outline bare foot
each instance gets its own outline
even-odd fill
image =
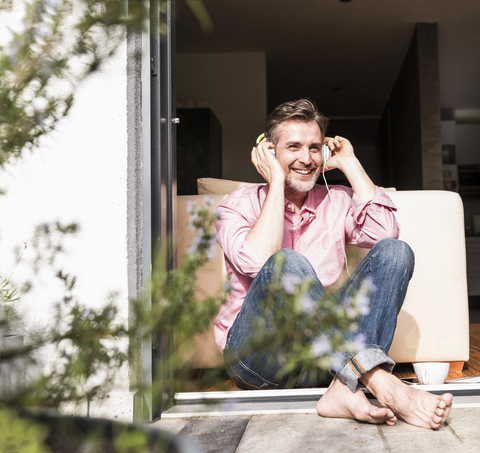
[[[389,425],[394,425],[397,419],[393,411],[385,407],[380,408],[375,406],[370,403],[362,391],[358,391],[354,393],[336,376],[335,377],[326,393],[319,400],[316,407],[318,414],[325,417],[355,419],[366,422],[377,424],[385,423]]]
[[[419,427],[433,429],[440,427],[442,423],[446,420],[452,408],[452,404],[453,396],[448,393],[441,395],[435,395],[430,393],[405,384],[389,373],[379,368],[376,368],[365,374],[360,381],[365,385],[370,392],[374,394],[379,402],[383,407],[391,409],[397,416],[408,423]]]

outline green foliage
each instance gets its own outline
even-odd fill
[[[58,407],[65,402],[78,402],[91,399],[114,388],[116,374],[124,365],[138,366],[138,352],[142,343],[160,333],[167,337],[174,337],[174,344],[164,350],[157,375],[162,380],[147,388],[140,383],[131,383],[134,389],[157,392],[167,387],[178,391],[187,389],[191,371],[188,352],[195,334],[205,330],[225,299],[228,290],[220,289],[218,297],[204,297],[196,291],[196,272],[212,258],[215,237],[213,226],[216,216],[207,197],[204,207],[189,206],[191,226],[197,233],[188,255],[182,265],[171,271],[159,264],[154,266],[149,299],[141,298],[132,302],[129,326],[119,321],[114,294],[106,305],[99,309],[87,308],[78,301],[75,295],[76,279],[66,272],[55,269],[56,255],[63,252],[61,237],[75,233],[78,229],[72,225],[46,224],[38,228],[33,245],[53,252],[44,254],[45,262],[53,267],[54,275],[63,285],[64,295],[56,307],[52,325],[45,329],[30,333],[24,346],[11,351],[2,351],[1,361],[15,366],[15,360],[23,358],[27,367],[37,366],[43,372],[25,387],[0,396],[0,407],[10,412],[14,408]],[[336,367],[332,349],[338,354],[354,352],[363,339],[354,336],[358,326],[356,320],[361,314],[367,314],[369,293],[374,289],[368,282],[341,306],[328,296],[315,301],[309,296],[312,282],[287,274],[280,278],[280,273],[271,282],[262,306],[270,325],[260,320],[254,328],[255,333],[249,345],[252,351],[262,351],[268,359],[275,350],[275,356],[282,364],[279,374],[280,379],[285,373],[308,373],[314,377]],[[28,441],[21,432],[26,421],[21,417],[0,412],[0,424],[7,426],[13,434],[8,438],[11,446],[21,445],[27,452],[32,442],[32,451],[49,451],[37,449],[45,440],[31,421]],[[125,452],[153,451],[148,433],[125,429],[113,434],[108,447]],[[104,433],[101,429],[76,440],[93,452],[106,448]],[[56,359],[53,367],[46,369],[36,354],[48,347],[53,349]],[[218,375],[209,373],[210,385],[218,385]],[[319,343],[305,341],[306,337],[316,338],[319,332],[323,333]],[[155,451],[166,451],[165,440],[160,440]],[[65,427],[65,435],[76,436],[70,425]],[[281,269],[284,263],[278,260],[276,268]],[[279,311],[277,305],[279,300],[284,304]],[[295,386],[293,379],[286,386]]]
[[[55,128],[57,123],[71,109],[76,89],[85,77],[98,69],[103,61],[113,54],[124,38],[125,26],[140,30],[144,13],[144,2],[133,2],[127,15],[124,1],[109,2],[92,0],[36,0],[18,2],[16,11],[25,11],[21,30],[12,32],[11,42],[0,48],[0,166],[8,161],[10,157],[20,155],[23,149],[33,147],[41,136]],[[2,9],[6,10],[10,2],[1,0]]]
[[[6,277],[0,275],[0,337],[5,332],[24,333],[24,345],[8,349],[0,347],[2,369],[22,373],[25,366],[33,377],[23,388],[16,385],[7,392],[0,392],[0,402],[3,408],[58,407],[64,402],[79,402],[114,388],[116,373],[137,358],[140,341],[160,331],[170,335],[179,331],[177,344],[187,344],[197,331],[203,329],[217,310],[222,298],[209,298],[202,304],[197,303],[194,294],[194,273],[206,261],[209,248],[203,240],[214,235],[206,232],[215,218],[200,209],[206,227],[195,251],[183,267],[172,272],[155,266],[151,300],[140,299],[132,302],[132,313],[129,326],[119,320],[114,297],[101,309],[88,308],[76,298],[76,277],[58,265],[57,257],[64,252],[64,239],[78,232],[77,224],[48,223],[37,227],[33,241],[28,246],[33,248],[34,257],[30,263],[35,274],[42,273],[42,279],[49,268],[63,289],[54,309],[52,325],[24,327],[18,307],[24,294],[28,292],[35,298],[34,281],[26,281],[16,286]],[[78,87],[91,74],[98,70],[124,41],[126,31],[141,31],[148,20],[148,2],[138,1],[58,0],[0,0],[0,12],[14,12],[23,14],[20,28],[13,28],[9,41],[0,46],[0,166],[37,145],[40,137],[53,130],[72,107]],[[137,451],[142,440],[132,434],[122,434],[126,451]],[[201,2],[195,2],[194,13],[202,20],[209,19]],[[175,360],[179,380],[186,375],[187,361]],[[43,358],[52,352],[57,359],[46,368]],[[26,444],[17,442],[11,446],[28,452]],[[31,435],[32,443],[38,447],[42,440]],[[165,10],[165,1],[160,1],[161,21]],[[22,261],[25,248],[18,251],[18,262]],[[174,358],[170,354],[164,361],[172,363]],[[166,33],[165,24],[161,24],[160,33]],[[13,420],[21,420],[12,412]]]
[[[0,304],[3,303],[9,303],[14,302],[18,300],[18,297],[16,288],[12,287],[12,285],[10,281],[4,277],[0,277]]]
[[[53,266],[53,273],[63,286],[63,294],[56,306],[52,327],[29,333],[27,342],[22,349],[2,354],[2,360],[13,360],[21,355],[31,364],[35,363],[34,352],[53,344],[58,358],[53,368],[43,374],[27,388],[18,394],[3,395],[3,401],[22,406],[57,406],[66,401],[78,402],[109,391],[115,384],[116,372],[128,362],[134,369],[141,366],[139,353],[143,342],[161,333],[165,339],[175,339],[163,352],[157,376],[163,386],[178,391],[187,388],[191,372],[190,354],[193,338],[208,327],[227,295],[227,288],[220,288],[217,297],[206,297],[196,290],[196,272],[211,259],[215,241],[213,226],[217,215],[210,209],[211,201],[207,198],[204,207],[189,206],[190,223],[196,234],[186,259],[178,268],[169,271],[161,264],[166,260],[161,260],[153,268],[149,297],[132,301],[128,326],[119,321],[114,294],[106,305],[99,309],[87,308],[76,299],[75,292],[76,278],[63,270],[55,268],[56,256],[63,252],[62,237],[73,234],[79,229],[75,225],[45,224],[37,228],[33,244],[36,267]],[[338,360],[361,347],[363,339],[356,335],[358,317],[367,313],[369,293],[372,289],[368,282],[341,305],[327,295],[319,300],[312,299],[310,291],[312,282],[287,274],[280,278],[280,272],[271,282],[261,306],[268,323],[260,318],[254,328],[255,333],[247,347],[252,351],[260,351],[280,362],[279,378],[285,375],[308,373],[314,377],[339,367]],[[9,303],[10,312],[3,311],[3,326],[13,319],[14,311]],[[3,294],[15,295],[9,283],[5,281]],[[138,382],[131,385],[135,388],[149,391]],[[278,261],[275,267],[282,269],[284,262]],[[44,258],[40,264],[36,260],[40,257]],[[278,300],[284,305],[279,310]],[[209,385],[219,385],[213,381]],[[286,385],[296,385],[293,381]],[[209,379],[215,380],[211,373]],[[309,338],[316,341],[304,341]]]
[[[208,199],[205,207],[192,207],[191,214],[193,227],[199,232],[192,249],[182,265],[171,271],[160,265],[154,266],[149,299],[141,298],[131,302],[131,313],[128,326],[119,320],[115,294],[111,295],[107,305],[98,309],[87,307],[76,298],[76,278],[57,265],[57,257],[64,252],[63,240],[79,231],[76,224],[64,225],[59,223],[43,224],[36,228],[32,244],[34,270],[50,268],[56,280],[62,284],[63,290],[55,306],[51,325],[42,329],[29,327],[23,329],[26,339],[24,347],[2,352],[1,362],[13,365],[21,357],[29,367],[37,366],[43,372],[26,387],[19,391],[0,395],[0,401],[15,407],[39,406],[44,407],[57,407],[66,402],[79,402],[107,392],[114,387],[117,372],[129,363],[135,365],[142,342],[160,332],[167,337],[175,337],[174,347],[165,357],[164,364],[174,364],[174,382],[177,388],[181,387],[190,374],[188,354],[179,353],[182,349],[187,351],[194,336],[206,328],[224,300],[225,292],[221,290],[218,297],[199,298],[195,291],[195,277],[197,270],[210,259],[215,237],[212,226],[217,216],[210,210]],[[8,304],[8,310],[0,310],[0,321],[7,332],[11,327],[14,319],[20,319],[13,304]],[[56,358],[54,364],[46,368],[38,358],[46,348],[53,348]],[[15,293],[9,281],[5,280],[2,291],[3,297],[13,301]]]
[[[64,242],[66,237],[75,235],[79,230],[78,224],[74,223],[64,225],[59,222],[53,222],[51,223],[44,223],[35,227],[34,237],[32,242],[32,246],[35,251],[35,256],[32,263],[34,271],[37,273],[42,266],[50,266],[54,265],[56,259],[59,254],[64,252]],[[64,275],[60,269],[57,276],[66,283],[68,287],[75,283],[66,281],[71,277]]]
[[[160,453],[178,451],[178,448],[172,448],[176,443],[171,435],[145,427],[122,423],[115,423],[105,420],[92,419],[89,424],[82,420],[79,425],[74,417],[61,417],[53,415],[38,415],[22,412],[3,406],[0,410],[0,453],[52,453],[79,452],[102,453],[108,452],[115,453]]]
[[[99,309],[88,309],[78,301],[75,295],[76,278],[58,268],[56,262],[56,257],[63,252],[62,238],[75,233],[79,229],[75,224],[65,225],[55,223],[38,226],[32,245],[35,252],[33,266],[34,270],[50,268],[56,280],[61,283],[63,289],[59,300],[54,307],[52,324],[43,328],[31,326],[27,328],[20,322],[21,318],[16,309],[16,304],[2,304],[0,312],[0,326],[6,331],[23,332],[26,341],[22,348],[2,352],[1,359],[3,364],[10,364],[14,369],[19,358],[23,360],[28,366],[42,368],[38,361],[39,353],[47,347],[53,347],[58,358],[49,371],[44,371],[25,388],[19,391],[1,395],[0,400],[16,406],[57,406],[66,401],[81,401],[111,387],[118,368],[127,361],[126,348],[120,344],[125,343],[127,336],[127,327],[119,324],[114,294],[105,306]],[[4,294],[11,295],[10,285],[7,281]]]
[[[42,453],[47,453],[51,451],[44,443],[48,433],[41,425],[31,420],[21,418],[17,412],[10,408],[0,406],[0,442],[1,452]]]
[[[326,293],[321,299],[316,299],[309,293],[313,282],[308,279],[302,279],[297,275],[279,272],[284,266],[283,256],[278,256],[275,265],[278,271],[270,283],[265,298],[260,302],[264,316],[258,319],[253,328],[254,333],[245,349],[246,353],[257,351],[261,351],[268,360],[272,360],[272,365],[281,364],[276,376],[280,380],[286,376],[291,376],[285,387],[294,387],[299,376],[309,375],[313,381],[325,378],[330,370],[338,370],[347,356],[362,348],[364,339],[362,335],[357,335],[359,317],[369,311],[369,300],[371,285],[367,282],[350,296],[343,305]]]
[[[164,352],[164,360],[159,364],[157,376],[161,375],[165,387],[180,390],[186,386],[191,373],[190,358],[189,351],[196,334],[204,332],[218,311],[226,296],[226,290],[222,287],[216,297],[205,297],[196,290],[196,272],[211,259],[215,241],[213,226],[217,215],[210,210],[211,201],[206,197],[206,204],[202,207],[191,205],[189,209],[191,226],[197,233],[189,252],[182,264],[175,269],[167,271],[163,264],[165,260],[160,255],[157,264],[153,267],[150,292],[151,303],[147,303],[144,299],[134,301],[132,307],[132,319],[130,323],[130,345],[131,363],[135,363],[135,358],[142,342],[160,333],[167,339],[175,338],[169,350]],[[166,370],[173,369],[173,376]]]
[[[12,158],[20,156],[25,149],[31,149],[36,146],[40,137],[53,130],[61,119],[68,114],[74,102],[76,91],[83,80],[101,67],[103,62],[109,58],[124,41],[126,31],[141,31],[148,22],[149,15],[148,2],[141,1],[62,0],[0,0],[0,13],[13,10],[24,13],[21,30],[12,30],[9,42],[0,47],[0,167]],[[212,30],[212,24],[202,1],[186,1],[199,21],[203,29]],[[165,1],[160,1],[160,11],[165,10]],[[165,24],[161,24],[160,32],[165,32]],[[141,55],[131,55],[132,59]]]

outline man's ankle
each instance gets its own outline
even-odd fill
[[[393,382],[392,377],[395,381],[395,377],[385,370],[378,366],[367,372],[359,379],[360,383],[364,385],[367,389],[367,390],[378,398],[382,394],[387,394],[389,389],[388,383]]]

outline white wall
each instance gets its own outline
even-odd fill
[[[205,53],[201,54],[176,54],[176,65],[177,101],[179,106],[210,107],[218,118],[222,126],[222,153],[223,178],[256,182],[263,182],[250,161],[250,152],[259,134],[263,132],[267,114],[266,105],[266,66],[264,53]]]
[[[60,123],[58,130],[42,139],[39,147],[32,152],[26,152],[21,160],[8,164],[0,173],[0,185],[8,193],[0,198],[0,223],[2,255],[1,273],[8,272],[8,265],[3,261],[9,250],[14,244],[21,244],[32,236],[35,225],[45,222],[58,221],[65,223],[77,221],[81,228],[76,240],[69,241],[68,268],[78,275],[78,289],[84,301],[96,306],[100,305],[106,293],[111,290],[119,291],[124,298],[126,294],[126,164],[127,158],[125,48],[101,73],[90,80],[77,92],[77,100],[69,116]],[[40,316],[45,313],[42,307],[36,306],[32,308]]]
[[[85,82],[77,92],[76,101],[68,117],[62,120],[57,130],[42,139],[38,148],[31,153],[26,152],[21,160],[12,162],[0,171],[0,187],[8,193],[0,198],[0,274],[19,282],[28,277],[27,263],[33,252],[31,245],[28,246],[19,265],[15,268],[14,247],[29,241],[37,224],[45,222],[59,221],[63,223],[78,222],[81,231],[76,238],[67,241],[67,258],[63,261],[64,271],[78,276],[76,292],[80,301],[88,307],[100,307],[105,304],[107,294],[112,291],[118,292],[119,320],[126,322],[128,316],[127,275],[127,103],[126,43],[103,69]],[[43,274],[37,280],[36,290],[25,295],[22,311],[28,314],[29,321],[38,325],[51,321],[53,303],[58,302],[59,288]],[[133,409],[128,377],[125,373],[118,384],[114,405],[107,411],[102,412],[93,405],[91,413],[128,420],[132,419]]]

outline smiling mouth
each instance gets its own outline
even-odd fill
[[[313,173],[315,169],[314,168],[306,169],[301,169],[291,168],[291,170],[298,174],[303,176],[307,176]]]

